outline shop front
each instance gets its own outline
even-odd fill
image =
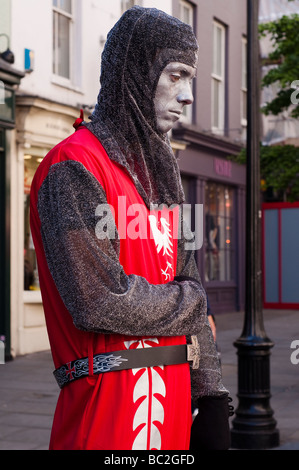
[[[12,144],[11,173],[11,232],[10,243],[12,248],[11,263],[11,277],[13,284],[13,289],[10,300],[11,350],[13,356],[49,349],[49,345],[45,322],[41,296],[35,252],[30,229],[30,195],[31,183],[37,168],[42,160],[51,148],[74,132],[73,124],[79,113],[78,109],[36,97],[25,95],[17,95],[16,100],[16,122],[15,137]]]
[[[199,270],[204,285],[208,294],[213,313],[240,311],[244,308],[245,270],[245,206],[246,168],[229,160],[228,156],[237,154],[240,150],[241,146],[228,140],[206,134],[202,134],[190,128],[182,127],[175,131],[174,138],[186,143],[185,149],[177,152],[187,201],[193,207],[197,204],[202,204],[203,216],[199,221],[193,214],[192,229],[202,230],[202,244],[196,253]]]
[[[11,335],[10,308],[11,294],[13,291],[13,286],[11,282],[11,198],[12,194],[11,189],[11,173],[12,143],[14,134],[16,110],[15,101],[15,96],[16,90],[24,75],[23,73],[13,68],[11,64],[0,58],[0,336],[1,346],[5,345],[5,356],[7,360],[11,355]]]

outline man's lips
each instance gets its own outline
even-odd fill
[[[170,110],[169,113],[171,117],[171,119],[175,121],[179,120],[182,114],[182,111],[178,110]]]
[[[182,111],[180,110],[170,110],[170,113],[178,115],[178,117],[180,117],[182,113]]]

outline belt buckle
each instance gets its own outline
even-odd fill
[[[198,341],[197,336],[191,336],[191,340],[192,342],[191,344],[187,344],[187,360],[188,362],[192,362],[192,369],[198,369],[199,367],[200,349]]]

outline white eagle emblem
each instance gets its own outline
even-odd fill
[[[163,255],[171,256],[173,252],[172,247],[173,245],[171,239],[171,234],[170,225],[164,217],[161,217],[160,222],[161,222],[162,230],[159,230],[157,223],[157,219],[155,215],[149,215],[149,218],[151,229],[157,249],[157,253],[160,253],[161,249],[163,249]]]

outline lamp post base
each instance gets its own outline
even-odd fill
[[[260,450],[273,448],[278,447],[280,442],[279,432],[276,428],[272,431],[249,431],[231,430],[231,447],[235,449]]]
[[[231,431],[231,447],[241,449],[265,449],[279,446],[279,432],[276,428],[276,421],[273,417],[273,411],[270,405],[270,349],[274,344],[267,338],[260,339],[254,338],[247,339],[241,338],[234,343],[238,350],[238,362],[239,372],[238,395],[239,403],[232,423],[234,428]]]

